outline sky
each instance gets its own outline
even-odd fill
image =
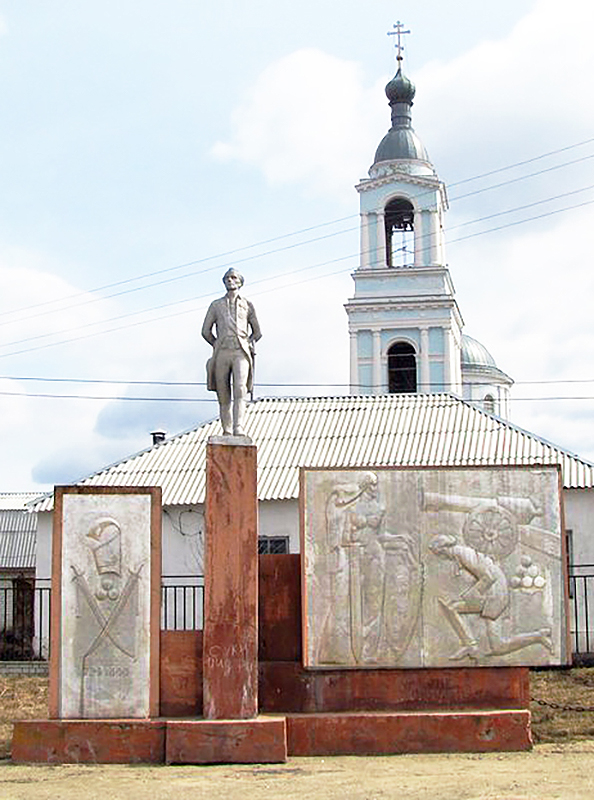
[[[376,147],[391,123],[384,87],[395,71],[393,25],[400,19],[411,32],[405,40],[404,70],[417,86],[412,122],[447,189],[450,205],[446,221],[447,258],[467,333],[482,342],[514,383],[511,421],[586,458],[594,459],[594,349],[592,239],[594,224],[594,105],[592,97],[594,6],[586,0],[502,0],[488,10],[474,0],[425,0],[421,3],[314,0],[222,0],[208,4],[199,0],[0,0],[0,443],[0,491],[40,491],[78,479],[150,445],[150,432],[159,428],[171,436],[217,415],[216,399],[202,386],[209,347],[199,335],[207,305],[224,291],[220,277],[233,264],[245,275],[244,293],[255,303],[263,332],[256,364],[256,396],[342,394],[348,390],[348,332],[344,304],[352,294],[359,247],[357,184],[370,167]]]

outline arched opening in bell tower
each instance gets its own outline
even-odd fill
[[[388,267],[400,267],[412,265],[414,261],[414,208],[411,202],[403,198],[395,198],[386,205],[384,212],[386,235],[386,262]]]
[[[417,390],[417,361],[415,348],[410,344],[406,342],[395,342],[388,350],[388,393],[415,393]]]

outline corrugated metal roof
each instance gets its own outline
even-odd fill
[[[40,492],[35,493],[31,492],[9,492],[5,493],[0,493],[0,511],[7,510],[21,510],[26,509],[29,503],[39,498],[42,493]]]
[[[258,447],[258,491],[260,500],[283,500],[298,498],[298,473],[300,467],[505,465],[560,464],[565,488],[588,488],[594,486],[594,465],[563,449],[450,394],[388,394],[309,398],[264,398],[248,404],[246,432]],[[117,486],[162,486],[164,505],[196,504],[205,501],[205,446],[209,436],[221,434],[220,423],[216,420],[201,425],[81,480],[78,485]],[[37,510],[50,510],[53,499],[49,498],[37,505]]]
[[[27,569],[35,567],[35,558],[37,519],[37,514],[23,509],[19,510],[0,510],[0,569]]]

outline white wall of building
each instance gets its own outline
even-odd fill
[[[572,567],[569,583],[569,613],[572,638],[577,644],[576,653],[592,652],[594,648],[591,631],[594,618],[594,582],[591,577],[594,573],[594,568],[585,565],[594,565],[594,489],[568,489],[563,491],[565,512],[565,528],[568,533],[569,554],[568,558]]]
[[[565,489],[563,493],[565,510],[565,529],[572,532],[571,537],[573,552],[570,557],[573,564],[594,564],[594,489]]]

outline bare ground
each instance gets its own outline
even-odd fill
[[[387,757],[292,758],[285,765],[249,765],[193,767],[42,765],[14,765],[8,760],[12,720],[47,716],[47,680],[39,678],[0,678],[0,755],[7,759],[0,762],[0,800],[82,800],[110,800],[114,798],[130,800],[179,800],[208,798],[212,800],[274,800],[335,800],[500,800],[589,800],[594,797],[594,711],[573,709],[594,707],[594,668],[532,672],[532,696],[563,708],[532,704],[535,749],[528,753],[445,755],[406,755]]]

